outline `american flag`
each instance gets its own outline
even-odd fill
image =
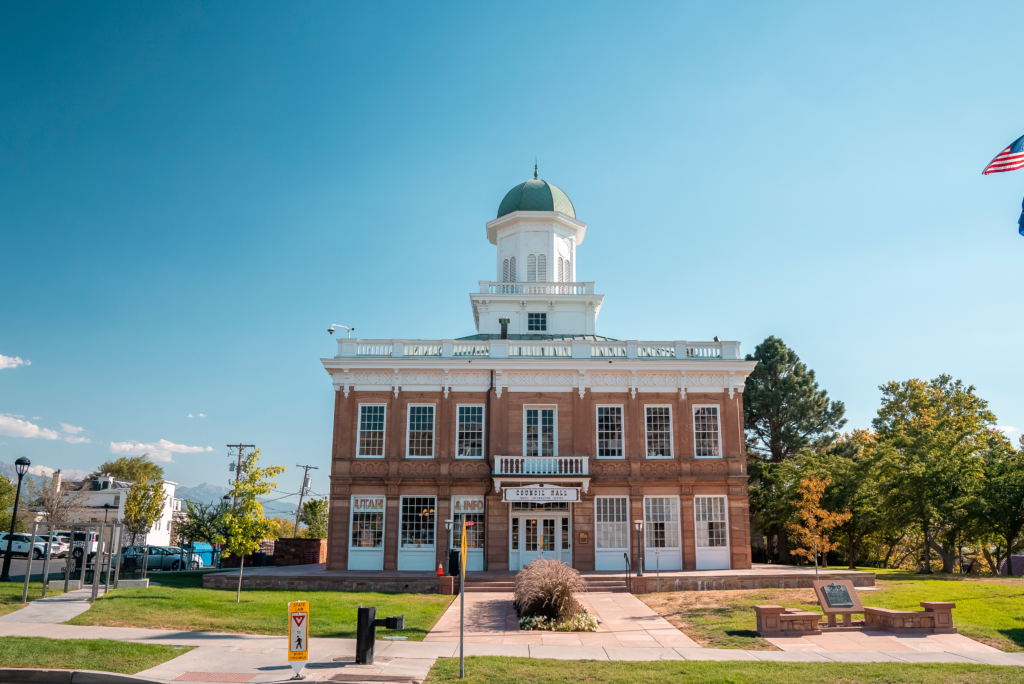
[[[1024,167],[1024,135],[1016,140],[998,154],[986,167],[983,172],[984,175],[1000,172],[1013,171]]]

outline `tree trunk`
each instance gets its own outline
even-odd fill
[[[993,559],[987,548],[982,548],[983,557],[984,557],[994,575],[999,575],[998,561]]]
[[[928,535],[929,529],[929,521],[926,515],[921,520],[924,539],[923,548],[922,571],[923,574],[932,574],[930,556],[930,540]]]
[[[851,531],[848,535],[848,566],[850,570],[854,570],[855,568],[854,534]]]
[[[947,573],[952,573],[956,560],[956,556],[955,551],[950,552],[946,551],[940,544],[933,540],[929,543],[929,547],[937,552],[942,560],[942,572]]]
[[[781,564],[785,564],[791,560],[788,546],[788,539],[784,525],[779,525],[776,529],[778,557],[778,562]]]
[[[240,555],[240,568],[238,585],[236,595],[236,603],[240,603],[240,593],[242,586],[242,575],[244,567],[244,555]]]

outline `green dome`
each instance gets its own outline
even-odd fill
[[[505,196],[500,204],[497,214],[497,218],[519,211],[557,211],[576,219],[573,203],[562,190],[546,181],[535,178],[514,187]]]

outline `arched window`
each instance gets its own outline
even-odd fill
[[[512,256],[509,261],[509,282],[517,282],[516,261],[516,257]]]
[[[542,254],[537,257],[537,280],[543,282],[547,282],[546,255]]]
[[[509,282],[509,260],[505,259],[503,262],[502,274],[502,278],[503,282]]]
[[[567,257],[564,261],[564,282],[572,282],[573,280],[571,269],[571,263]]]
[[[528,255],[527,274],[527,282],[536,282],[537,280],[536,255],[532,254]]]
[[[564,282],[564,259],[561,257],[557,257],[557,263],[556,282]]]

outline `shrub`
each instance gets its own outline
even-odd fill
[[[573,594],[586,591],[587,584],[577,570],[557,560],[538,559],[525,567],[516,575],[514,591],[514,602],[520,617],[542,617],[555,622],[562,622],[570,620],[583,612],[583,608]]]

